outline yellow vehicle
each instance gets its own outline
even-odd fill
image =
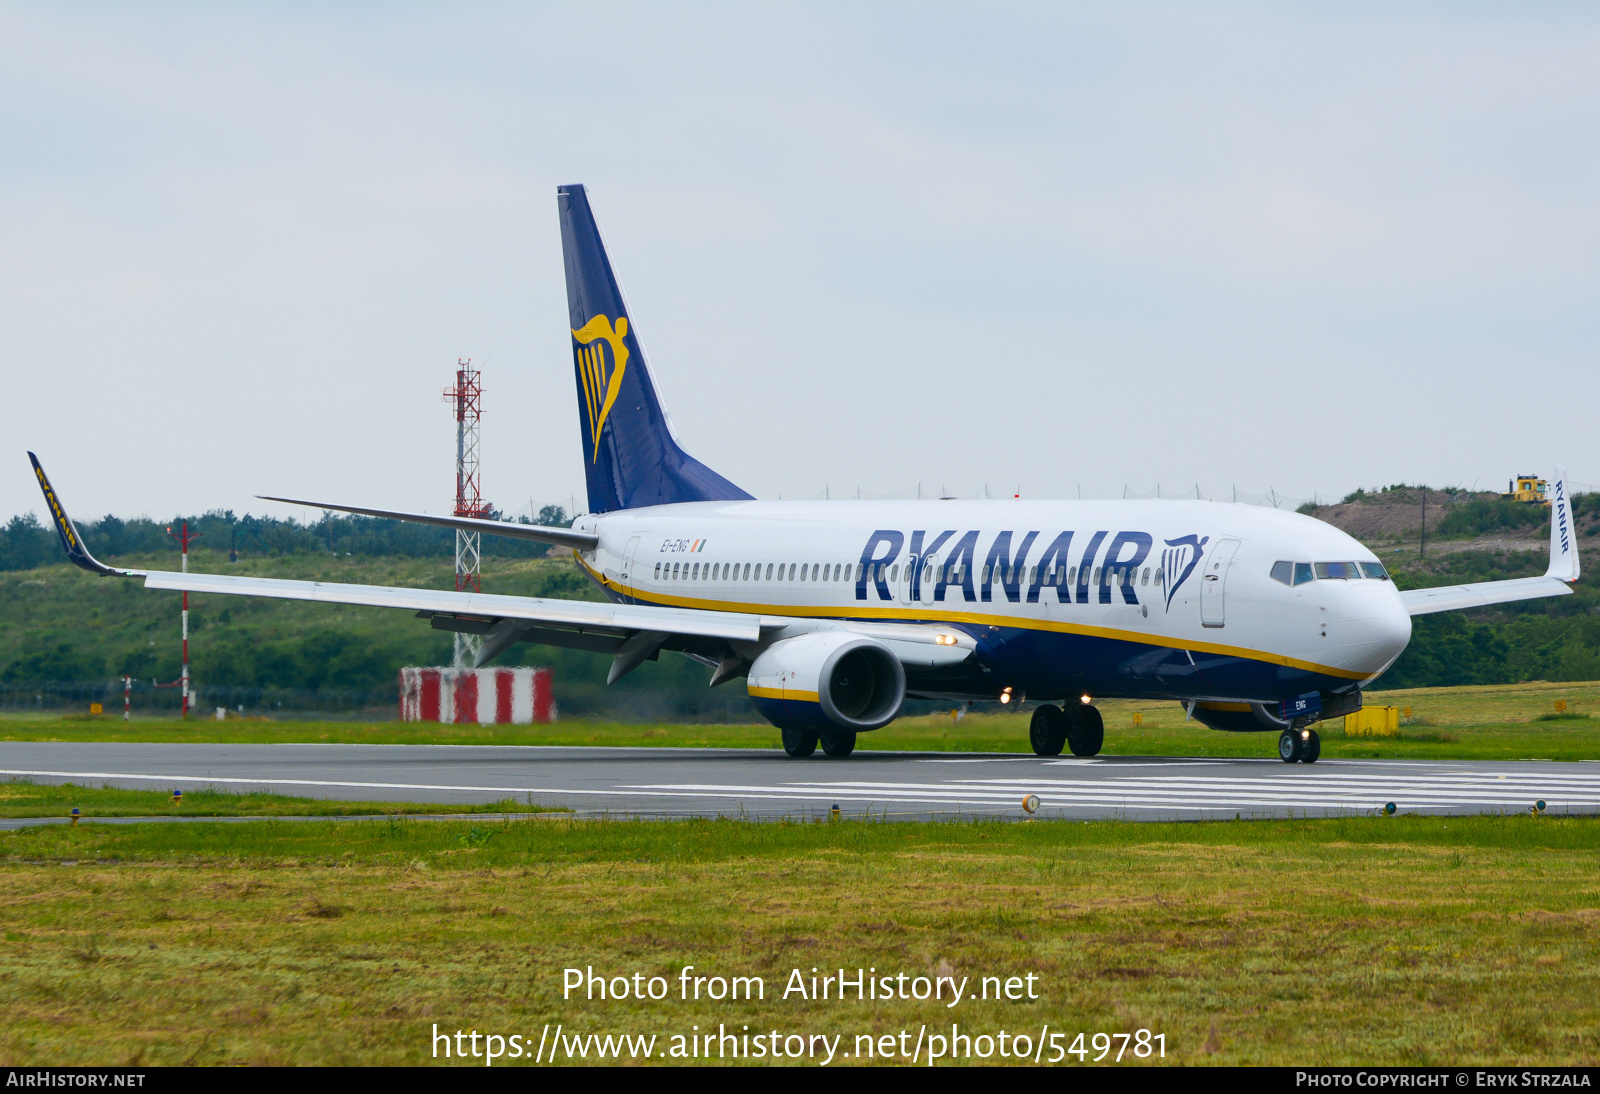
[[[1518,475],[1509,485],[1509,492],[1502,495],[1503,499],[1532,504],[1550,505],[1547,481],[1534,475]]]

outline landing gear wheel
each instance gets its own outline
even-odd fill
[[[785,753],[792,758],[806,758],[811,756],[816,750],[819,738],[817,732],[789,729],[781,730],[782,741]]]
[[[1283,731],[1278,742],[1278,751],[1280,758],[1283,762],[1291,764],[1300,761],[1302,749],[1302,742],[1298,731],[1291,729]]]
[[[1043,704],[1034,711],[1030,725],[1030,742],[1035,754],[1039,756],[1056,756],[1060,754],[1066,742],[1068,729],[1067,718],[1061,709],[1053,705]]]
[[[1079,704],[1072,709],[1067,735],[1067,743],[1073,756],[1090,757],[1097,755],[1102,748],[1104,733],[1103,720],[1099,711],[1092,705]]]
[[[1301,741],[1301,749],[1300,762],[1308,764],[1315,763],[1320,755],[1320,735],[1312,729],[1308,738]]]
[[[822,749],[825,755],[831,758],[842,758],[847,757],[852,753],[856,743],[857,734],[853,732],[820,733],[820,741]]]

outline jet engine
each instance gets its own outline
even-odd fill
[[[781,640],[766,648],[752,663],[747,680],[748,692],[760,713],[779,728],[811,732],[866,731],[879,729],[899,714],[906,694],[906,677],[901,663],[887,645],[843,630],[815,632]]]

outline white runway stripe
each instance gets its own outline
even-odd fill
[[[1535,798],[1526,795],[1498,796],[1460,794],[1392,795],[1342,793],[1317,799],[1267,790],[1246,794],[1139,792],[1110,792],[1084,788],[1073,793],[1044,796],[1046,805],[1059,808],[1096,805],[1139,804],[1168,807],[1217,808],[1245,805],[1288,808],[1336,806],[1345,807],[1376,807],[1391,799],[1419,806],[1477,805],[1518,808],[1529,806]],[[725,784],[663,784],[635,786],[640,791],[677,794],[686,793],[719,796],[834,798],[855,800],[944,801],[997,805],[1020,801],[1026,791],[1002,791],[955,787],[898,787],[796,786],[788,790]],[[1586,804],[1600,805],[1600,798],[1586,799],[1546,795],[1546,802],[1561,805]]]
[[[1535,799],[1544,799],[1550,809],[1593,811],[1600,806],[1600,774],[1536,771],[1504,775],[1481,771],[1411,772],[1396,774],[1292,768],[1287,772],[1253,778],[1168,774],[1087,779],[1040,773],[1037,778],[1008,772],[1009,777],[936,781],[823,780],[754,785],[735,782],[537,786],[486,785],[287,778],[260,775],[248,778],[198,774],[4,769],[0,776],[155,783],[167,786],[441,792],[461,794],[605,798],[622,810],[650,798],[786,803],[822,806],[836,802],[870,806],[919,806],[929,809],[1015,810],[1026,793],[1040,794],[1047,814],[1076,810],[1203,815],[1267,812],[1366,812],[1393,801],[1406,810],[1459,808],[1524,812]]]

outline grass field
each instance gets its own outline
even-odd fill
[[[778,748],[778,731],[767,725],[657,725],[568,720],[545,726],[465,726],[405,723],[138,720],[126,723],[114,716],[0,716],[0,740],[133,741],[185,743],[316,742],[450,744],[515,744]],[[1412,709],[1399,738],[1344,738],[1339,720],[1322,725],[1324,755],[1333,758],[1600,759],[1600,708],[1600,682],[1421,689],[1369,693],[1367,702]],[[1222,734],[1187,720],[1180,704],[1107,700],[1100,704],[1106,723],[1104,755],[1274,756],[1274,734]],[[971,714],[958,721],[947,715],[901,719],[885,729],[859,736],[858,749],[994,752],[1027,752],[1027,711],[1019,714]],[[1568,718],[1554,718],[1556,702],[1566,702]]]
[[[567,1034],[657,1034],[659,1051],[693,1027],[843,1036],[840,1053],[856,1049],[855,1035],[950,1028],[970,1032],[1163,1032],[1169,1063],[1471,1064],[1592,1063],[1600,1049],[1600,823],[1573,818],[1378,818],[1201,824],[945,823],[940,824],[548,821],[478,822],[349,821],[37,828],[0,833],[0,1003],[3,1064],[431,1063],[432,1028],[530,1036],[561,1023]],[[822,1003],[780,998],[791,971],[842,967],[890,975],[1037,976],[1037,1001]],[[562,969],[676,978],[686,964],[703,976],[763,976],[763,1002],[562,1000]]]
[[[541,813],[570,811],[564,807],[539,805],[530,800],[506,799],[491,803],[469,804],[338,801],[260,793],[231,793],[206,790],[186,791],[177,804],[166,791],[79,786],[71,783],[46,785],[24,780],[0,781],[0,818],[63,817],[78,807],[84,817],[144,817],[161,816],[242,817],[326,816],[331,817],[430,814]]]

